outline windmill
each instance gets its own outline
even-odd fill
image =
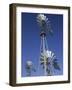
[[[52,75],[53,73],[53,68],[60,70],[58,69],[60,69],[55,57],[55,54],[51,51],[48,49],[47,39],[46,38],[47,34],[53,34],[53,31],[52,31],[50,22],[48,18],[43,14],[38,14],[37,18],[37,22],[40,27],[40,35],[41,39],[40,52],[40,65],[42,65],[44,71],[44,75],[47,76],[48,75]]]
[[[36,70],[32,61],[28,60],[26,63],[26,68],[27,76],[31,76],[31,73],[36,71]]]

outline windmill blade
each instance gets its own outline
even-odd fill
[[[56,58],[55,60],[54,58],[53,64],[54,68],[58,70],[61,70],[59,65]]]

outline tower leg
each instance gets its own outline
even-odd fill
[[[45,52],[46,54],[45,45],[45,36],[43,34],[43,48],[44,60],[44,74],[46,77],[47,73],[46,69],[47,69],[46,61]]]

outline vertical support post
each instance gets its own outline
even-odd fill
[[[46,36],[42,35],[43,43],[43,48],[44,60],[44,74],[46,77],[47,74],[47,70],[46,72],[47,66],[46,65],[46,61],[45,52],[46,54],[45,45],[45,37]]]

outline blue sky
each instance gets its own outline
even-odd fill
[[[40,36],[40,29],[37,23],[36,18],[38,14],[39,13],[22,13],[21,16],[21,24],[22,22],[21,31],[22,29],[21,33],[22,31],[21,44],[22,42],[21,50],[22,54],[21,59],[22,64],[21,71],[21,76],[24,77],[26,76],[26,72],[25,65],[27,60],[31,60],[34,64],[35,68],[39,70],[35,71],[37,72],[32,72],[32,76],[43,76],[43,72],[41,68],[38,69],[39,61],[40,49],[40,41],[41,43]],[[58,61],[60,64],[61,69],[60,71],[56,70],[54,70],[54,74],[52,75],[59,75],[63,74],[63,67],[62,69],[63,65],[63,15],[49,14],[43,14],[48,18],[51,23],[51,25],[53,32],[53,36],[52,36],[49,34],[47,34],[47,41],[49,50],[53,51],[57,57]]]

